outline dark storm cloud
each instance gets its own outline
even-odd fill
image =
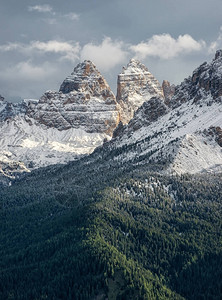
[[[93,60],[108,80],[115,92],[116,76],[122,65],[126,64],[129,58],[135,56],[148,66],[151,72],[161,81],[165,78],[178,83],[203,61],[211,59],[214,51],[222,46],[221,14],[222,4],[221,0],[184,1],[180,0],[139,0],[135,1],[129,0],[119,0],[107,1],[103,0],[85,1],[69,1],[54,0],[46,1],[22,0],[18,1],[10,0],[1,3],[0,16],[0,93],[7,97],[18,96],[24,97],[39,98],[46,89],[58,89],[60,83],[72,70],[79,61],[87,58]]]

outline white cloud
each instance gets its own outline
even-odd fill
[[[142,42],[136,45],[131,46],[130,49],[134,52],[136,57],[140,59],[144,59],[148,56],[152,56],[157,57],[164,59],[168,59],[176,57],[181,54],[187,54],[193,52],[202,50],[205,46],[205,42],[201,40],[202,41],[197,41],[193,39],[190,35],[186,34],[184,35],[180,35],[176,40],[169,34],[162,34],[160,35],[155,35],[153,36],[145,42]]]
[[[30,49],[37,50],[38,50],[44,53],[50,52],[53,53],[62,54],[62,57],[60,58],[64,59],[64,58],[69,60],[74,61],[77,59],[78,59],[78,55],[80,50],[80,47],[78,43],[70,42],[63,42],[55,40],[50,40],[52,41],[45,42],[35,41],[31,43],[30,47]]]
[[[72,61],[74,61],[78,59],[78,57],[80,49],[79,43],[78,43],[71,41],[66,42],[54,40],[49,40],[51,41],[44,42],[36,41],[32,41],[28,44],[16,43],[9,43],[5,45],[0,45],[0,51],[5,52],[13,51],[16,50],[24,54],[31,56],[37,53],[45,54],[46,53],[53,53],[58,54],[60,55],[60,59],[66,59]]]
[[[128,54],[128,52],[124,50],[124,43],[120,41],[112,41],[112,39],[108,37],[106,37],[102,42],[101,44],[88,43],[82,48],[81,55],[81,60],[87,59],[91,60],[95,63],[97,67],[103,71],[107,71],[112,68],[121,63],[127,58]]]
[[[210,52],[208,53],[215,53],[215,51],[221,49],[222,47],[222,27],[221,25],[220,30],[218,36],[216,40],[217,41],[212,42],[209,47],[208,51]]]
[[[41,5],[29,6],[28,9],[30,11],[36,11],[42,13],[49,13],[53,12],[53,8],[49,5],[47,4],[43,4],[45,5]]]

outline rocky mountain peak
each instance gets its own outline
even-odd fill
[[[80,92],[88,94],[87,98],[93,97],[97,97],[105,100],[109,99],[115,102],[115,97],[108,84],[104,78],[93,63],[89,60],[85,60],[84,62],[78,64],[74,69],[70,76],[65,79],[60,87],[59,91],[63,93],[63,94],[67,94],[71,92]]]
[[[122,75],[126,75],[141,74],[141,73],[145,74],[149,73],[148,68],[138,60],[134,59],[131,59],[127,65],[126,67],[123,67],[122,72],[121,71],[120,76]]]
[[[148,70],[148,68],[139,61],[134,59],[131,59],[127,66],[123,68],[122,72],[118,75],[117,88],[117,101],[120,107],[120,119],[123,124],[127,124],[133,117],[136,110],[146,101],[153,97],[158,97],[163,98],[163,91],[158,81]]]
[[[205,62],[195,69],[192,75],[184,80],[181,84],[175,87],[175,92],[168,104],[174,108],[179,106],[185,102],[190,101],[197,103],[205,101],[206,99],[209,103],[213,101],[220,102],[222,101],[222,50],[218,50],[215,55],[215,58],[209,63]]]
[[[195,94],[196,90],[203,89],[203,91],[211,94],[214,100],[215,99],[221,96],[222,96],[222,50],[218,50],[215,55],[215,59],[212,60],[209,64],[205,62],[193,72],[192,79],[192,84],[194,85],[192,90],[192,94]]]
[[[76,66],[71,74],[71,76],[78,77],[76,76],[87,79],[89,77],[91,77],[101,75],[99,71],[97,69],[95,65],[92,61],[88,60],[84,60],[84,61],[80,63]]]
[[[107,135],[112,136],[112,133],[119,121],[119,114],[117,109],[117,105],[115,97],[108,84],[92,62],[86,59],[84,62],[80,63],[75,67],[73,72],[63,82],[60,88],[59,92],[53,91],[48,91],[42,96],[37,104],[30,105],[27,113],[28,117],[35,119],[36,121],[49,127],[56,128],[62,131],[73,128],[77,130],[83,130],[87,133],[95,133],[100,134],[102,138]]]

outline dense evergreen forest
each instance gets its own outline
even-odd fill
[[[172,176],[160,175],[149,170],[145,165],[137,166],[129,165],[124,167],[108,165],[103,160],[99,163],[85,160],[71,163],[66,166],[55,166],[37,170],[17,181],[10,187],[1,187],[0,195],[0,299],[31,300],[50,299],[111,299],[222,299],[222,251],[221,226],[222,174],[211,174]]]

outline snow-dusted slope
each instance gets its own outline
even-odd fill
[[[24,163],[27,168],[33,168],[45,166],[50,164],[65,163],[76,158],[77,156],[91,153],[95,147],[100,146],[107,134],[92,133],[88,133],[81,128],[77,129],[73,128],[61,131],[55,128],[49,128],[43,125],[36,125],[34,122],[30,123],[31,119],[29,119],[29,123],[25,121],[24,116],[18,116],[1,125],[0,131],[0,141],[1,157],[7,157],[8,161],[19,161]]]
[[[136,110],[146,101],[155,96],[159,97],[163,97],[163,92],[161,87],[159,83],[143,64],[138,61],[134,59],[131,59],[126,68],[124,66],[122,72],[118,75],[117,90],[117,101],[120,106],[120,119],[123,124],[127,124],[133,117]]]
[[[153,98],[143,104],[141,108],[137,110],[134,117],[127,126],[117,128],[116,132],[114,132],[115,139],[110,144],[111,149],[116,149],[118,154],[115,160],[128,162],[129,161],[136,164],[141,163],[160,164],[162,169],[171,173],[195,173],[205,171],[222,171],[222,97],[220,93],[220,89],[222,81],[222,75],[221,71],[222,63],[222,51],[220,55],[216,54],[215,58],[201,74],[200,78],[205,78],[205,82],[206,88],[200,84],[200,80],[195,80],[196,84],[191,83],[197,71],[195,70],[193,76],[186,80],[179,86],[175,88],[175,93],[170,100],[169,105],[166,105],[165,99]],[[214,84],[216,79],[217,85]]]

